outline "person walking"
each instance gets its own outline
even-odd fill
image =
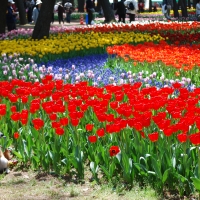
[[[71,4],[69,0],[64,4],[66,11],[66,20],[69,24],[71,22],[71,18],[72,8],[72,2]]]
[[[118,14],[118,18],[119,18],[118,22],[119,22],[123,21],[121,22],[125,23],[126,9],[124,4],[124,0],[120,0],[122,1],[118,2],[117,6],[117,10],[116,13]]]
[[[144,4],[143,0],[140,0],[138,4],[139,13],[143,13],[144,11]]]
[[[27,1],[27,17],[28,23],[31,23],[32,21],[32,11],[33,11],[31,2],[29,1]]]
[[[137,14],[138,6],[136,1],[134,0],[126,0],[124,3],[124,4],[127,8],[126,14],[130,15],[129,16],[130,22],[135,21],[135,14]]]
[[[36,5],[33,10],[32,19],[34,23],[35,24],[36,24],[39,14],[41,8],[42,2],[41,0],[37,0],[36,3]]]
[[[88,15],[88,23],[90,26],[93,19],[93,15],[94,9],[93,4],[91,0],[87,0],[86,3],[86,8]]]
[[[64,22],[63,15],[65,11],[60,1],[58,4],[58,20],[60,25],[62,21],[63,23],[64,25]]]
[[[170,13],[170,11],[173,7],[173,0],[163,0],[163,2],[162,11],[165,17],[169,20],[171,20]]]
[[[196,13],[197,21],[200,21],[200,0],[198,0],[198,3],[196,5]]]
[[[16,17],[18,14],[18,12],[15,12],[13,8],[12,9],[12,4],[14,4],[16,3],[12,0],[8,0],[8,3],[6,15],[6,22],[8,31],[11,31],[16,29]]]

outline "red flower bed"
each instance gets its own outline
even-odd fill
[[[158,61],[162,61],[166,66],[172,66],[177,69],[184,69],[185,71],[193,69],[194,66],[200,66],[200,61],[197,55],[199,55],[200,53],[200,45],[191,45],[193,46],[188,45],[186,46],[168,45],[165,41],[161,41],[160,44],[155,44],[151,42],[147,42],[143,44],[136,45],[136,46],[128,44],[122,45],[117,45],[109,47],[107,47],[107,50],[108,54],[115,54],[120,57],[121,57],[126,61],[130,60],[129,59],[140,62],[146,62],[150,63]]]

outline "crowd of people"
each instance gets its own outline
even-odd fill
[[[57,2],[52,12],[52,16],[51,23],[54,23],[54,14],[55,12],[58,13],[58,19],[60,25],[61,21],[63,23],[66,19],[66,22],[70,23],[71,19],[71,14],[73,11],[72,3],[70,3],[70,0],[67,0],[67,1],[63,6],[61,2]],[[24,0],[24,7],[26,12],[28,24],[36,24],[39,14],[41,8],[42,2],[41,0]],[[7,29],[8,31],[15,30],[16,28],[16,20],[17,20],[19,16],[19,12],[17,11],[17,7],[15,6],[15,2],[12,0],[8,0],[8,4],[6,14],[6,21]],[[65,20],[64,21],[64,12],[66,16],[66,18]]]
[[[111,5],[113,9],[115,14],[118,15],[118,21],[121,22],[125,23],[125,18],[127,14],[129,17],[129,22],[135,21],[135,14],[144,12],[144,0],[118,0],[118,3],[113,3],[115,4]],[[58,13],[58,18],[59,24],[66,22],[69,23],[71,22],[71,14],[74,10],[72,4],[70,0],[66,0],[68,1],[63,5],[62,2],[57,2],[52,12],[52,18],[51,23],[54,23],[54,12]],[[26,11],[28,23],[32,23],[36,24],[39,14],[42,3],[42,1],[40,0],[24,0],[24,7]],[[16,29],[16,21],[19,16],[19,12],[18,12],[14,1],[12,0],[8,0],[8,5],[6,15],[6,20],[8,32],[9,31]],[[94,19],[94,15],[93,14],[95,11],[95,0],[86,0],[86,5],[85,7],[88,14],[88,19],[87,23],[90,25],[93,24]],[[163,0],[162,7],[162,11],[166,19],[170,20],[171,18],[170,16],[170,12],[173,7],[173,0]],[[197,1],[196,10],[196,15],[200,22],[200,0]],[[157,11],[158,4],[154,3],[153,6],[153,11]]]

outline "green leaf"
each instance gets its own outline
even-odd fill
[[[116,157],[120,164],[121,160],[121,152],[117,154]]]
[[[187,178],[179,174],[178,173],[178,177],[181,181],[183,183],[188,180]]]
[[[115,169],[115,163],[114,162],[110,165],[109,170],[110,177],[112,177]]]
[[[149,171],[146,173],[156,175],[156,173],[152,171]]]
[[[170,169],[170,168],[166,170],[165,171],[162,178],[162,182],[165,183],[168,177],[168,176]]]
[[[23,139],[22,141],[23,143],[23,149],[26,154],[26,156],[28,156],[28,152],[26,142],[27,144],[26,140]]]
[[[176,166],[176,157],[173,157],[172,160],[172,165],[174,169]]]
[[[90,168],[93,173],[95,173],[95,167],[94,162],[90,162]]]
[[[53,157],[53,155],[51,151],[48,151],[49,157],[52,159],[50,160],[54,160]]]
[[[13,151],[11,152],[19,158],[22,159],[22,155],[19,153],[15,151]]]
[[[33,159],[37,162],[35,163],[39,163],[39,158],[37,156],[33,156]]]
[[[110,179],[110,174],[108,170],[103,166],[101,166],[102,171],[104,172],[106,176]]]
[[[196,189],[196,190],[200,191],[200,179],[193,177],[191,178]]]
[[[67,163],[67,158],[63,159],[62,158],[61,162],[66,165]]]
[[[158,178],[162,180],[161,167],[159,165],[159,161],[156,161],[152,156],[152,164],[156,174],[157,174]]]

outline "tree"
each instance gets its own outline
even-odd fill
[[[152,12],[152,0],[149,0],[149,12]]]
[[[5,33],[6,21],[6,11],[8,3],[7,2],[9,1],[5,0],[1,0],[0,13],[0,34],[1,34]]]
[[[24,5],[24,1],[22,0],[15,0],[16,5],[19,11],[19,14],[20,24],[23,25],[27,23],[26,15],[26,11]]]
[[[78,0],[78,12],[84,12],[84,10],[85,0]]]
[[[175,18],[179,18],[178,5],[176,1],[177,0],[173,0],[173,6],[174,16]]]
[[[188,8],[191,9],[191,2],[192,1],[188,0]]]
[[[193,8],[196,9],[197,0],[193,0]]]
[[[180,0],[181,9],[182,13],[182,17],[188,17],[187,8],[187,4],[186,0]]]
[[[45,37],[49,38],[50,22],[51,24],[52,13],[54,8],[55,2],[57,0],[43,0],[43,1],[39,15],[35,26],[34,29],[32,36],[33,39],[43,39]]]
[[[101,11],[101,7],[100,0],[97,0],[97,2],[96,11],[99,12]]]
[[[113,8],[112,10],[110,3],[109,2],[109,1],[110,0],[99,0],[99,2],[101,5],[104,13],[105,21],[103,22],[108,23],[116,20],[115,19]]]

